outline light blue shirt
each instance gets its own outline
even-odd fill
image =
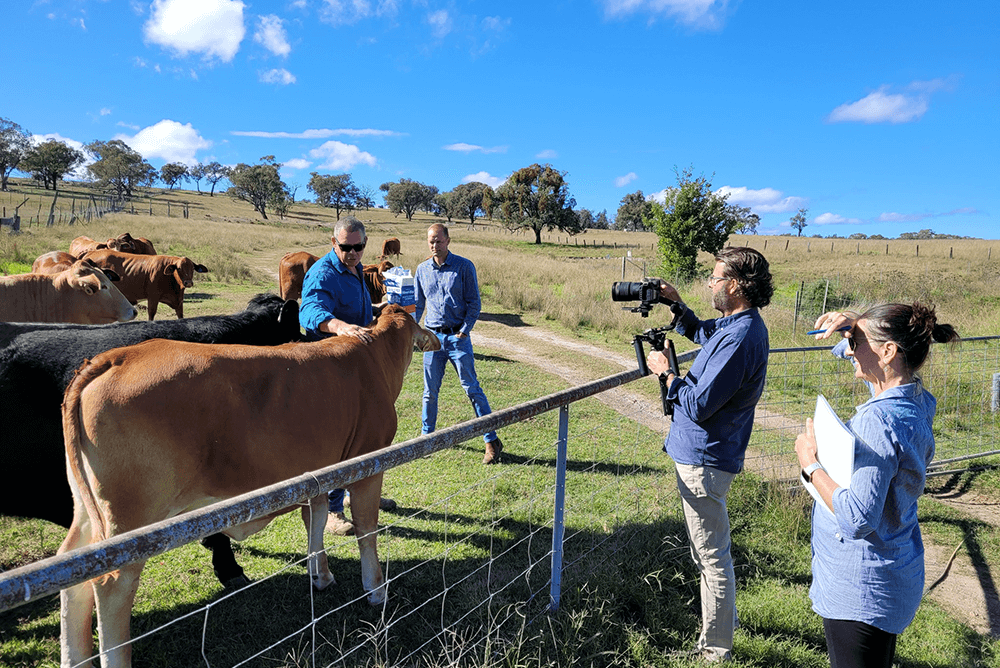
[[[374,318],[370,295],[363,279],[341,262],[335,251],[331,250],[311,267],[304,277],[301,304],[299,312],[300,323],[306,331],[308,340],[318,340],[332,335],[319,331],[319,325],[333,318],[362,327],[368,327]]]
[[[433,328],[458,328],[463,334],[469,334],[473,328],[481,313],[481,301],[475,265],[469,260],[450,252],[443,263],[438,266],[431,257],[417,266],[415,277],[415,320],[419,322],[426,308],[426,319],[425,326]]]
[[[810,594],[815,612],[827,619],[861,621],[893,634],[900,634],[913,620],[924,591],[924,552],[917,516],[917,499],[923,493],[927,466],[932,460],[935,448],[932,426],[937,400],[917,381],[887,390],[858,407],[855,416],[847,423],[855,435],[855,468],[849,488],[838,488],[833,495],[834,514],[816,504],[812,516],[812,582]],[[842,357],[846,341],[833,348]]]
[[[676,405],[670,430],[665,440],[664,448],[675,462],[693,466],[708,466],[735,474],[742,470],[747,447],[753,426],[755,407],[763,393],[769,352],[768,332],[757,308],[752,308],[726,317],[701,321],[686,306],[677,326],[677,331],[702,347],[687,374],[676,378],[667,390],[667,398]]]

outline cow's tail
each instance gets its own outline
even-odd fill
[[[69,481],[75,492],[74,503],[82,503],[86,512],[90,519],[93,531],[92,536],[95,541],[103,540],[108,537],[109,529],[107,520],[99,510],[94,489],[91,486],[84,455],[83,436],[83,423],[81,411],[81,395],[86,386],[112,366],[110,361],[95,364],[90,360],[85,360],[77,370],[66,391],[62,405],[64,440]]]

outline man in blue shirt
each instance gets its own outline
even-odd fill
[[[432,257],[417,266],[415,278],[415,319],[419,322],[426,308],[426,327],[437,335],[441,343],[441,350],[424,353],[424,387],[422,417],[422,434],[434,432],[436,424],[438,395],[447,362],[451,362],[457,372],[462,387],[472,403],[476,416],[491,414],[490,405],[478,382],[475,370],[472,343],[469,335],[482,310],[476,270],[472,262],[448,251],[450,240],[448,228],[438,222],[428,229],[428,244]],[[503,446],[495,431],[484,435],[485,447],[484,464],[499,463]]]
[[[751,248],[727,248],[720,252],[709,283],[713,306],[724,317],[701,322],[686,306],[676,330],[702,347],[685,377],[671,375],[665,355],[653,350],[647,358],[648,367],[667,381],[667,398],[675,405],[673,422],[663,448],[673,458],[693,559],[700,574],[702,629],[694,650],[684,653],[712,662],[730,660],[737,617],[735,605],[735,583],[726,497],[735,475],[741,471],[752,428],[755,407],[763,391],[769,350],[768,331],[757,309],[768,304],[774,289],[767,259]],[[660,296],[677,302],[681,299],[674,286],[661,282]]]
[[[334,227],[333,248],[310,268],[304,278],[299,316],[308,340],[314,341],[334,335],[355,337],[368,343],[372,338],[368,328],[373,320],[373,310],[369,291],[363,279],[362,257],[367,241],[365,227],[358,219],[348,216],[338,221]],[[334,489],[329,494],[330,515],[326,527],[331,533],[339,535],[352,535],[355,529],[344,513],[344,489]],[[391,499],[382,499],[379,507],[383,509],[392,509],[396,505]]]

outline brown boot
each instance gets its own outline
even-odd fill
[[[501,462],[501,454],[503,450],[503,445],[499,437],[485,444],[485,454],[483,460],[483,465],[495,464]]]
[[[344,512],[330,513],[325,527],[326,531],[332,534],[341,536],[354,535],[355,529],[353,523],[347,520]]]

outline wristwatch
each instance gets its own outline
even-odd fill
[[[801,475],[804,481],[811,484],[813,475],[817,470],[825,470],[821,463],[815,461],[814,463],[801,470]]]

